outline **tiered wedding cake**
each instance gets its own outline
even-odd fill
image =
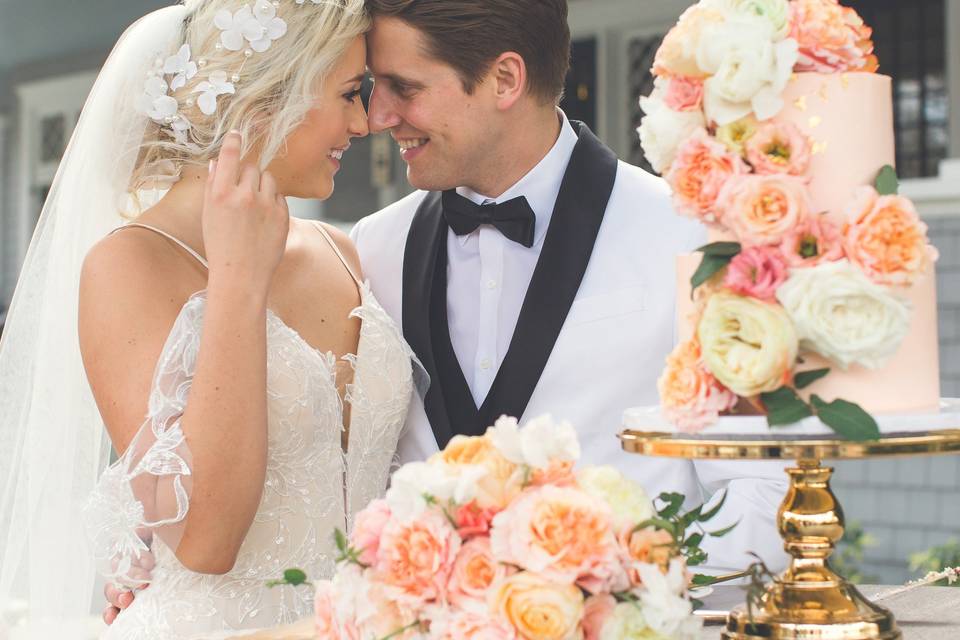
[[[639,132],[648,158],[672,186],[677,213],[699,219],[709,227],[710,243],[699,252],[677,258],[679,342],[660,381],[661,407],[627,411],[627,426],[649,426],[655,414],[682,431],[743,432],[744,426],[801,424],[790,431],[824,432],[829,427],[849,437],[876,437],[878,430],[905,430],[901,421],[884,416],[938,412],[940,402],[934,262],[938,256],[912,203],[896,193],[891,78],[878,74],[869,30],[855,12],[833,0],[702,0],[683,15],[656,55],[654,92],[641,100],[646,115]],[[719,415],[766,413],[769,420],[718,420]]]

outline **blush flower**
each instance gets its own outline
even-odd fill
[[[837,0],[794,0],[791,4],[791,16],[790,37],[799,43],[799,56],[795,70],[801,72],[834,73],[852,71],[875,72],[879,66],[871,39],[872,31],[852,8],[842,6]]]
[[[728,265],[723,285],[735,293],[770,302],[775,301],[776,289],[787,280],[787,263],[777,248],[762,246],[744,248]]]
[[[807,140],[796,126],[791,123],[768,122],[762,125],[746,144],[747,159],[758,174],[774,174],[781,173],[799,176],[806,174],[810,161],[810,146]]]
[[[815,266],[824,262],[840,260],[844,257],[841,229],[824,214],[809,216],[784,236],[780,249],[789,266],[793,268]]]
[[[809,215],[809,197],[804,181],[797,177],[785,175],[745,175],[728,181],[719,196],[717,203],[721,223],[733,232],[744,246],[776,245]]]

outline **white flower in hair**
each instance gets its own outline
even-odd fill
[[[145,82],[145,90],[139,101],[139,110],[158,123],[165,123],[168,118],[177,117],[179,105],[175,99],[167,95],[168,87],[167,83],[160,76],[152,76]]]
[[[221,42],[226,49],[233,51],[240,51],[244,46],[244,41],[248,42],[251,49],[257,52],[263,52],[269,49],[273,41],[283,36],[287,30],[287,23],[276,15],[276,7],[266,0],[257,0],[253,10],[247,5],[233,14],[228,10],[222,10],[215,15],[215,25],[222,31]]]
[[[207,115],[211,115],[215,113],[217,108],[217,96],[225,94],[235,94],[235,86],[227,80],[226,72],[221,70],[211,73],[209,79],[204,81],[200,82],[194,92],[201,93],[197,101],[197,103],[203,113]]]
[[[192,79],[197,74],[198,70],[197,64],[191,60],[191,50],[189,44],[184,44],[176,54],[167,58],[164,63],[163,68],[163,73],[171,75],[176,74],[170,84],[170,88],[175,91],[184,86],[188,80]]]

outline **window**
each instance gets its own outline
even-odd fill
[[[652,168],[644,156],[637,131],[644,114],[639,106],[639,97],[649,95],[653,89],[653,77],[650,71],[656,52],[662,42],[663,36],[633,38],[628,44],[628,64],[629,74],[628,83],[629,111],[630,117],[628,134],[631,144],[628,162],[641,167],[648,171],[653,172]]]
[[[570,120],[578,120],[584,122],[594,133],[598,133],[597,126],[597,77],[598,73],[597,58],[597,42],[596,38],[576,40],[572,43],[571,62],[571,67],[565,82],[565,94],[560,106]]]

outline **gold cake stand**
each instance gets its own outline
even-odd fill
[[[844,512],[828,484],[834,469],[820,465],[824,459],[863,459],[882,456],[900,456],[960,453],[960,428],[919,433],[895,434],[872,442],[857,442],[827,437],[781,440],[766,436],[725,439],[651,431],[626,430],[620,434],[623,449],[630,453],[657,456],[723,460],[797,460],[797,466],[786,470],[790,478],[790,487],[778,511],[778,527],[791,560],[786,571],[768,586],[762,598],[762,606],[754,609],[752,618],[743,604],[728,615],[722,637],[726,640],[788,639],[793,640],[901,640],[902,634],[889,611],[868,601],[854,586],[832,570],[827,561],[844,532]]]

